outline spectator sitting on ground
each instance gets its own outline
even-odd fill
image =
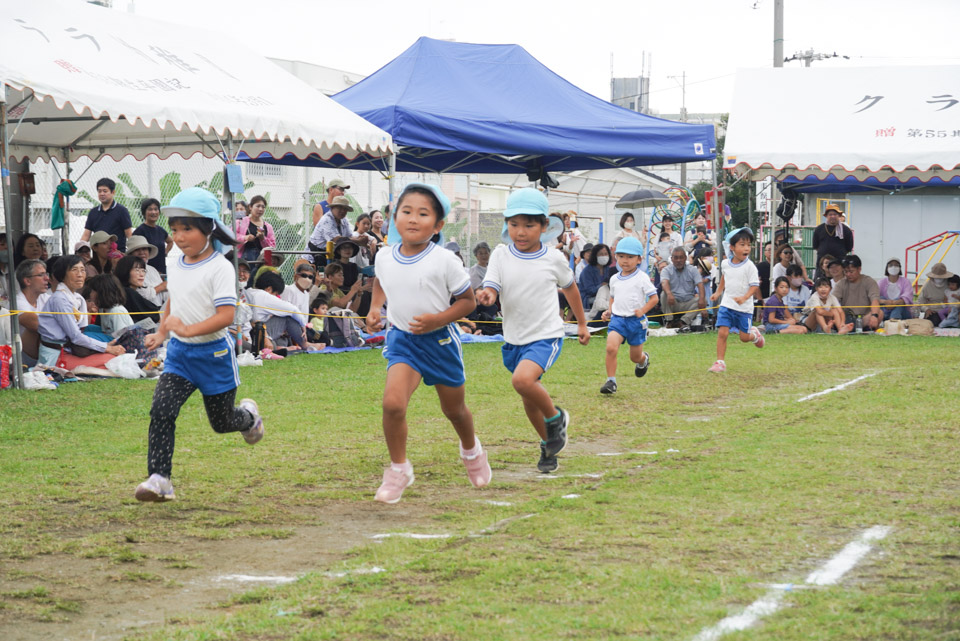
[[[310,311],[310,291],[314,284],[316,277],[316,271],[312,264],[307,261],[298,261],[295,271],[293,284],[285,287],[281,295],[281,299],[292,304],[300,310],[305,323]]]
[[[775,251],[777,262],[771,266],[771,272],[770,276],[771,280],[775,282],[778,278],[786,276],[786,272],[788,267],[795,264],[794,259],[795,253],[792,247],[786,244],[778,247]]]
[[[157,350],[148,350],[145,341],[148,331],[153,331],[155,323],[146,329],[143,320],[133,319],[124,304],[125,300],[125,292],[115,274],[100,274],[86,281],[83,291],[84,298],[92,302],[98,310],[98,319],[102,332],[112,339],[129,353],[134,354],[138,363],[146,363],[157,357]]]
[[[785,298],[790,288],[787,277],[778,277],[774,283],[774,293],[765,301],[761,318],[765,332],[769,334],[781,333],[798,334],[803,334],[807,332],[807,328],[803,325],[798,323],[786,305]]]
[[[341,265],[343,269],[344,282],[343,287],[348,289],[354,285],[358,280],[360,275],[359,267],[350,260],[359,252],[359,246],[349,236],[336,239],[333,251],[333,261]]]
[[[590,256],[594,247],[593,243],[586,243],[580,253],[579,256],[575,257],[574,276],[575,281],[578,282],[583,270],[589,263]]]
[[[112,250],[112,245],[118,238],[103,231],[97,231],[92,234],[89,240],[92,251],[92,255],[90,261],[86,263],[85,270],[87,276],[92,277],[101,273],[111,273],[113,269],[113,263],[109,257]]]
[[[73,253],[81,257],[85,266],[92,260],[92,251],[88,241],[79,241],[74,245],[74,249]]]
[[[271,247],[266,247],[262,249],[254,262],[262,267],[279,268],[284,263],[286,258],[284,254],[273,252]],[[265,265],[266,258],[266,254],[269,250],[271,253],[271,258],[270,265]]]
[[[844,278],[844,274],[842,262],[837,259],[829,262],[827,267],[828,273],[831,283],[831,287],[835,287]]]
[[[14,269],[22,262],[29,259],[43,260],[43,256],[44,246],[41,240],[37,235],[30,233],[24,233],[16,243],[14,249]]]
[[[250,265],[240,258],[237,263],[238,283],[238,304],[235,312],[234,323],[227,328],[235,344],[237,340],[238,326],[240,334],[240,352],[247,351],[252,351],[252,344],[250,338],[251,321],[253,317],[252,308],[247,304],[246,292],[250,278]]]
[[[55,267],[55,275],[60,285],[57,290],[45,303],[41,311],[58,313],[40,314],[38,328],[40,336],[39,363],[48,366],[59,366],[69,370],[80,365],[101,367],[114,356],[125,353],[125,349],[114,342],[107,343],[93,339],[83,334],[79,321],[82,317],[86,325],[87,309],[86,302],[80,294],[86,277],[86,272],[79,257],[71,255],[60,258]]]
[[[135,323],[147,329],[154,329],[160,322],[160,314],[162,308],[143,297],[138,291],[143,287],[146,273],[146,262],[137,256],[126,256],[118,262],[114,272],[124,290],[124,300],[122,304],[131,314]]]
[[[879,287],[874,279],[861,273],[862,264],[860,258],[854,254],[849,254],[842,260],[844,277],[834,288],[833,293],[844,309],[846,323],[853,322],[859,316],[862,322],[862,330],[867,331],[877,330],[882,322],[884,317],[879,302],[880,298]]]
[[[591,309],[598,290],[611,268],[611,254],[608,246],[602,243],[597,243],[593,248],[588,265],[581,273],[578,283],[583,309]]]
[[[49,288],[49,280],[45,264],[37,259],[25,259],[16,269],[16,277],[20,290],[16,298],[16,308],[20,310],[18,316],[24,364],[30,367],[36,365],[39,356],[40,336],[38,329],[39,323],[39,318],[36,312],[40,311],[51,295]]]
[[[829,265],[835,261],[840,262],[834,256],[827,254],[819,258],[817,262],[817,269],[814,277],[817,279],[825,277],[826,278],[831,279]]]
[[[804,325],[811,331],[829,334],[835,332],[839,334],[845,334],[854,329],[853,323],[844,323],[844,316],[839,302],[831,292],[830,279],[821,276],[815,283],[815,291],[811,296],[804,310],[805,318]]]
[[[481,241],[473,248],[473,254],[477,262],[469,269],[469,273],[471,281],[471,288],[475,290],[481,287],[482,281],[486,274],[491,252],[489,245],[485,241]]]
[[[144,237],[134,234],[128,240],[126,254],[138,257],[146,263],[146,269],[143,286],[136,290],[139,294],[154,304],[162,308],[168,298],[167,291],[167,286],[160,273],[151,263],[151,260],[157,256],[158,252],[157,248]]]
[[[944,263],[938,262],[931,267],[931,271],[927,275],[927,280],[921,289],[916,300],[918,311],[924,318],[931,321],[936,327],[949,312],[949,308],[945,306],[947,299],[947,282],[954,274],[948,271]]]
[[[790,265],[786,271],[786,277],[788,280],[789,290],[783,298],[785,304],[791,313],[795,315],[800,314],[808,301],[812,292],[807,286],[803,278],[801,269],[796,265]]]
[[[610,296],[610,291],[609,282],[611,277],[615,272],[607,272],[603,282],[598,289],[591,308],[586,313],[587,322],[599,319],[605,311],[609,310]]]
[[[150,258],[144,258],[157,274],[166,274],[166,256],[173,245],[173,240],[166,230],[158,225],[160,213],[160,202],[154,198],[148,198],[141,202],[141,211],[144,222],[135,229],[131,238],[138,236],[143,238],[156,249]],[[132,240],[128,240],[128,246],[125,253],[129,255],[131,251],[129,245]]]
[[[699,270],[706,300],[710,299],[714,290],[715,269],[714,252],[713,247],[707,246],[701,248],[694,253],[692,265]],[[705,324],[711,314],[709,309],[700,313]]]
[[[774,251],[774,255],[778,257],[777,260],[780,261],[779,254],[787,248],[790,248],[790,259],[786,266],[790,264],[796,265],[801,268],[802,276],[804,280],[808,280],[808,272],[800,256],[799,251],[793,249],[787,240],[785,230],[779,230],[775,237]],[[771,271],[771,280],[786,274],[781,272],[776,276],[773,275],[774,268]]]
[[[356,312],[360,303],[361,286],[359,281],[355,282],[345,294],[342,290],[344,285],[343,274],[343,266],[337,262],[328,264],[324,271],[328,283],[321,287],[321,292],[327,295],[329,303],[333,308],[347,309]]]
[[[249,303],[253,308],[253,322],[264,322],[267,333],[275,348],[290,347],[294,345],[301,350],[318,349],[316,345],[307,343],[305,335],[306,316],[294,305],[280,298],[286,286],[281,276],[274,271],[266,271],[256,277],[255,286],[247,289],[246,296]]]
[[[671,255],[671,264],[661,271],[660,282],[664,294],[661,298],[661,308],[668,328],[689,327],[706,306],[706,301],[703,280],[699,269],[693,265],[687,264],[687,255],[682,247],[675,247]],[[674,315],[678,312],[687,312],[680,318],[675,320]]]
[[[947,279],[947,284],[948,288],[947,293],[948,306],[949,314],[939,324],[939,328],[956,328],[960,327],[960,276],[954,275]]]
[[[323,349],[331,343],[330,336],[326,329],[326,317],[329,312],[328,299],[326,295],[321,294],[314,298],[310,306],[310,320],[306,327],[307,340],[317,345],[319,349]]]
[[[913,318],[909,307],[913,304],[913,289],[909,281],[901,273],[901,263],[897,258],[891,258],[885,266],[885,278],[878,281],[880,293],[880,300],[885,318],[900,320]]]

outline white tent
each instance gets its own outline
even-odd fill
[[[211,158],[222,151],[219,142],[229,136],[251,156],[267,153],[277,158],[288,152],[303,158],[312,153],[328,160],[339,154],[350,160],[358,155],[385,156],[391,148],[390,136],[243,45],[203,30],[174,25],[84,3],[59,0],[36,2],[0,0],[0,82],[7,87],[8,119],[12,135],[8,154],[18,159],[45,159],[74,160],[82,156],[119,158],[130,154],[140,159],[152,153],[163,159],[175,153],[186,156],[199,152]]]
[[[750,174],[751,179],[797,177],[874,178],[878,180],[920,178],[924,183],[936,177],[947,181],[960,173],[960,66],[913,67],[904,66],[877,68],[784,68],[739,70],[736,78],[734,98],[726,140],[724,167],[739,175]]]

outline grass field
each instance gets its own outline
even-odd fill
[[[0,638],[263,639],[690,639],[769,592],[771,584],[796,584],[871,526],[890,526],[890,534],[836,585],[787,592],[784,608],[728,639],[960,639],[960,487],[957,386],[960,376],[960,345],[951,339],[865,336],[774,336],[763,350],[730,342],[725,375],[708,375],[716,338],[711,334],[652,339],[650,373],[636,380],[622,350],[619,394],[602,398],[603,338],[581,348],[570,341],[544,382],[572,417],[571,442],[552,478],[536,474],[537,445],[500,361],[498,344],[466,346],[467,398],[494,469],[493,484],[482,491],[470,487],[432,389],[420,387],[411,404],[409,453],[418,478],[398,506],[381,506],[371,500],[387,458],[378,412],[385,367],[378,351],[294,358],[242,370],[242,394],[258,399],[266,421],[266,439],[255,447],[209,430],[198,395],[181,411],[174,467],[177,502],[137,505],[132,490],[145,476],[146,432],[153,383],[114,381],[67,385],[54,392],[4,392],[0,400]],[[299,577],[285,585],[223,582],[223,575],[240,572]],[[799,403],[800,398],[866,374],[874,375],[841,390]],[[415,533],[439,538],[371,537],[389,533]]]

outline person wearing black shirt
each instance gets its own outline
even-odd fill
[[[816,252],[818,264],[822,256],[830,255],[838,259],[842,259],[853,250],[854,241],[852,229],[840,222],[841,211],[837,205],[828,205],[825,211],[826,222],[817,226],[814,231],[812,241],[813,248]]]

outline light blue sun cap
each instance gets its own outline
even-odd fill
[[[628,255],[643,256],[644,252],[643,246],[639,240],[633,237],[624,237],[617,243],[615,253]]]
[[[546,216],[548,221],[548,227],[541,235],[541,243],[549,243],[555,240],[563,231],[563,225],[562,220],[549,215],[549,203],[545,195],[535,188],[522,188],[511,193],[508,197],[503,215],[506,220],[517,215],[538,216]],[[501,234],[501,240],[507,244],[511,242],[506,221],[504,222]]]
[[[206,218],[215,221],[218,227],[232,239],[235,239],[234,231],[221,221],[221,206],[220,201],[215,195],[203,188],[194,187],[183,190],[173,197],[168,205],[161,207],[161,211],[169,218],[176,217]]]
[[[403,189],[396,202],[399,204],[405,194],[413,188],[420,188],[431,192],[437,199],[441,206],[441,214],[440,219],[445,220],[451,209],[451,204],[449,199],[438,186],[417,182],[408,183]],[[388,234],[387,243],[390,245],[398,245],[402,243],[402,239],[395,225],[392,221],[388,228]],[[445,241],[442,230],[438,236],[438,244],[443,245]],[[393,216],[395,217],[396,208],[395,207]]]

